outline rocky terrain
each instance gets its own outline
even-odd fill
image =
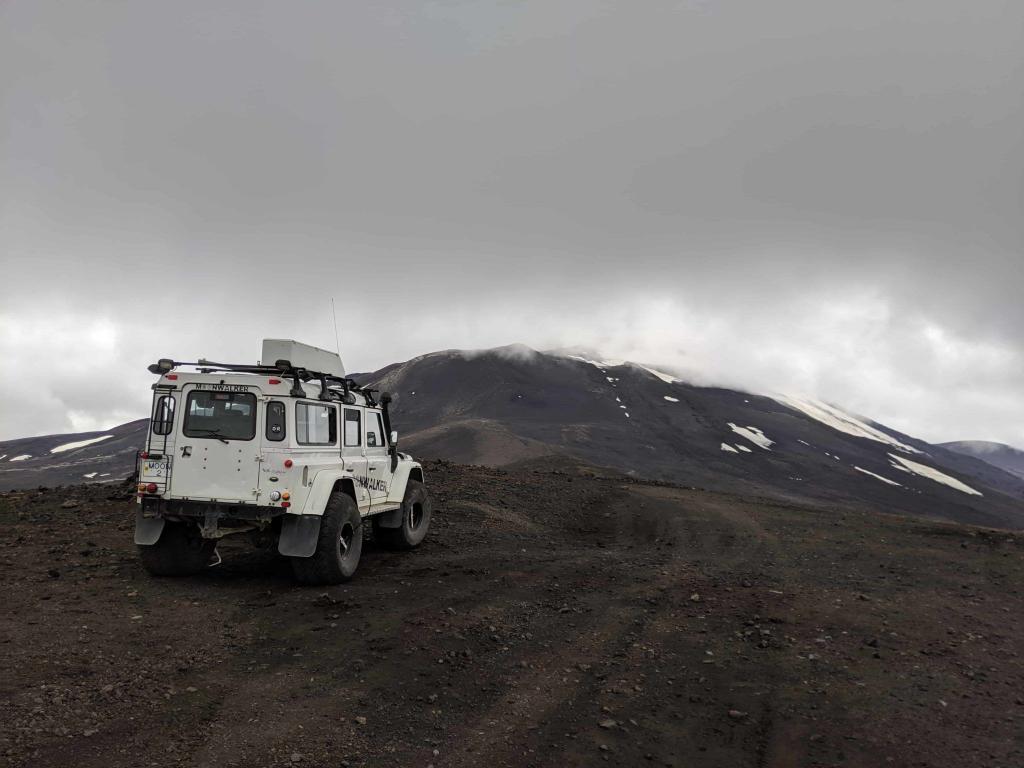
[[[678,766],[975,766],[1010,768],[1024,763],[1024,534],[875,513],[852,505],[809,506],[604,476],[560,458],[558,467],[498,469],[429,462],[425,467],[437,509],[431,536],[414,553],[386,553],[368,541],[356,580],[330,589],[297,588],[280,558],[229,540],[220,546],[224,562],[193,579],[153,579],[144,574],[133,551],[130,486],[115,483],[0,494],[2,528],[0,642],[0,764],[11,766],[532,766],[635,765]]]

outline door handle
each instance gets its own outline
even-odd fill
[[[378,470],[380,468],[377,466],[370,466],[369,469],[369,471],[373,472]]]

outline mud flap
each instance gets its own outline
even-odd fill
[[[378,514],[375,518],[379,527],[390,529],[396,529],[401,527],[403,522],[404,506],[390,511]]]
[[[163,531],[165,524],[164,518],[160,517],[146,517],[140,508],[136,512],[135,531],[134,540],[137,545],[153,545],[157,543]]]
[[[322,517],[318,515],[286,515],[283,519],[278,548],[280,554],[292,557],[311,557],[316,549]]]

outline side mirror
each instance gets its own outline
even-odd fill
[[[389,441],[391,445],[397,445],[398,439],[398,431],[392,430],[389,436]]]

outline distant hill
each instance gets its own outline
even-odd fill
[[[959,441],[940,444],[945,448],[961,454],[971,456],[1018,476],[1024,479],[1024,452],[1005,444],[985,441]]]
[[[6,490],[87,482],[96,483],[120,481],[134,472],[136,456],[144,444],[148,419],[139,419],[105,431],[60,434],[0,441],[0,490]]]
[[[400,433],[400,448],[418,457],[446,459],[463,463],[555,469],[584,465],[603,471],[709,489],[838,508],[851,506],[1003,527],[1024,528],[1024,480],[1018,465],[1001,466],[990,460],[1001,452],[971,453],[929,444],[823,402],[781,396],[771,397],[722,388],[694,386],[650,365],[602,360],[597,354],[574,350],[543,353],[519,345],[483,351],[443,350],[355,377],[393,395],[393,425]],[[123,479],[134,470],[135,453],[144,445],[145,420],[101,432],[50,436],[0,442],[0,489]]]

